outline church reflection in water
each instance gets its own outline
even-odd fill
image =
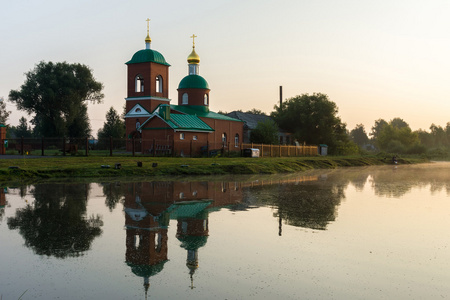
[[[204,247],[207,243],[209,232],[208,215],[225,207],[231,210],[245,210],[262,206],[270,206],[276,209],[275,217],[279,218],[280,236],[282,220],[287,224],[321,230],[325,230],[328,223],[335,220],[335,210],[343,196],[342,189],[337,189],[332,186],[323,186],[320,190],[307,183],[320,181],[319,176],[298,176],[291,179],[261,181],[257,180],[244,182],[232,181],[210,182],[205,181],[189,182],[170,181],[164,182],[141,182],[127,183],[121,188],[125,199],[124,203],[126,238],[126,262],[134,274],[143,278],[146,296],[149,289],[151,277],[161,272],[168,259],[168,230],[170,220],[176,220],[176,235],[181,247],[186,250],[186,266],[189,272],[191,283],[191,288],[194,288],[194,274],[199,266],[199,248]]]
[[[177,220],[176,238],[180,241],[180,246],[186,250],[187,254],[186,265],[189,271],[191,282],[191,288],[193,288],[193,276],[199,264],[198,249],[206,245],[208,236],[208,213],[222,207],[236,206],[241,203],[243,198],[241,184],[237,182],[141,182],[139,183],[128,183],[124,202],[126,237],[126,262],[134,274],[143,278],[146,296],[150,285],[149,279],[163,270],[165,264],[168,260],[168,229],[170,220]]]

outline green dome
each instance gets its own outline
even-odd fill
[[[135,53],[130,61],[126,62],[127,66],[129,64],[143,63],[148,62],[152,62],[164,65],[171,66],[166,61],[163,55],[157,51],[150,49],[144,49]]]
[[[209,86],[207,82],[204,78],[199,75],[188,75],[181,80],[179,84],[178,89],[187,89],[191,88],[198,89],[209,89]]]
[[[187,250],[195,250],[200,248],[206,245],[208,237],[209,236],[183,236],[181,237],[177,237],[178,239],[181,243],[180,247],[181,247]]]

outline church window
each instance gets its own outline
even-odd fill
[[[227,140],[227,136],[226,133],[223,133],[222,136],[222,140],[223,144],[226,144]]]
[[[135,112],[138,113],[142,112],[141,111],[141,109],[140,108],[136,108]]]
[[[137,75],[135,79],[135,92],[144,92],[144,80],[142,76],[141,75]]]
[[[136,129],[138,129],[139,128],[141,124],[140,125],[139,119],[136,119]]]
[[[163,91],[163,80],[161,76],[159,75],[157,76],[156,77],[156,92],[158,93],[162,93]]]
[[[187,106],[188,102],[188,94],[186,93],[185,92],[182,96],[182,104],[186,104]]]
[[[239,147],[239,134],[236,134],[235,137],[234,141],[235,143],[235,147]]]
[[[180,140],[184,140],[185,138],[185,133],[180,133]]]
[[[198,139],[197,135],[194,135],[193,138],[193,140],[197,140]]]
[[[208,94],[205,94],[204,97],[204,105],[208,105]]]

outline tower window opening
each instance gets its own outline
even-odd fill
[[[135,92],[144,92],[144,80],[142,76],[141,75],[137,75],[135,78]]]
[[[185,92],[182,96],[182,104],[186,104],[187,106],[188,102],[188,94],[186,93]]]
[[[163,80],[161,76],[159,75],[157,76],[156,77],[156,93],[162,93],[163,91]]]
[[[141,243],[142,236],[138,234],[137,233],[134,237],[134,249],[138,249]]]
[[[205,94],[204,97],[204,105],[208,105],[208,94]]]
[[[157,253],[161,252],[162,246],[162,234],[160,233],[156,233],[155,236],[155,249]]]

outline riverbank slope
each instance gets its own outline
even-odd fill
[[[70,157],[52,157],[0,159],[0,182],[11,181],[29,181],[43,179],[117,177],[140,177],[176,175],[208,175],[231,174],[270,174],[296,172],[315,169],[392,164],[391,159],[377,156],[356,156],[336,157],[332,156],[265,158],[245,158],[241,157],[233,158],[183,158],[161,157]],[[426,162],[426,159],[414,158],[398,158],[398,164],[406,164]]]

